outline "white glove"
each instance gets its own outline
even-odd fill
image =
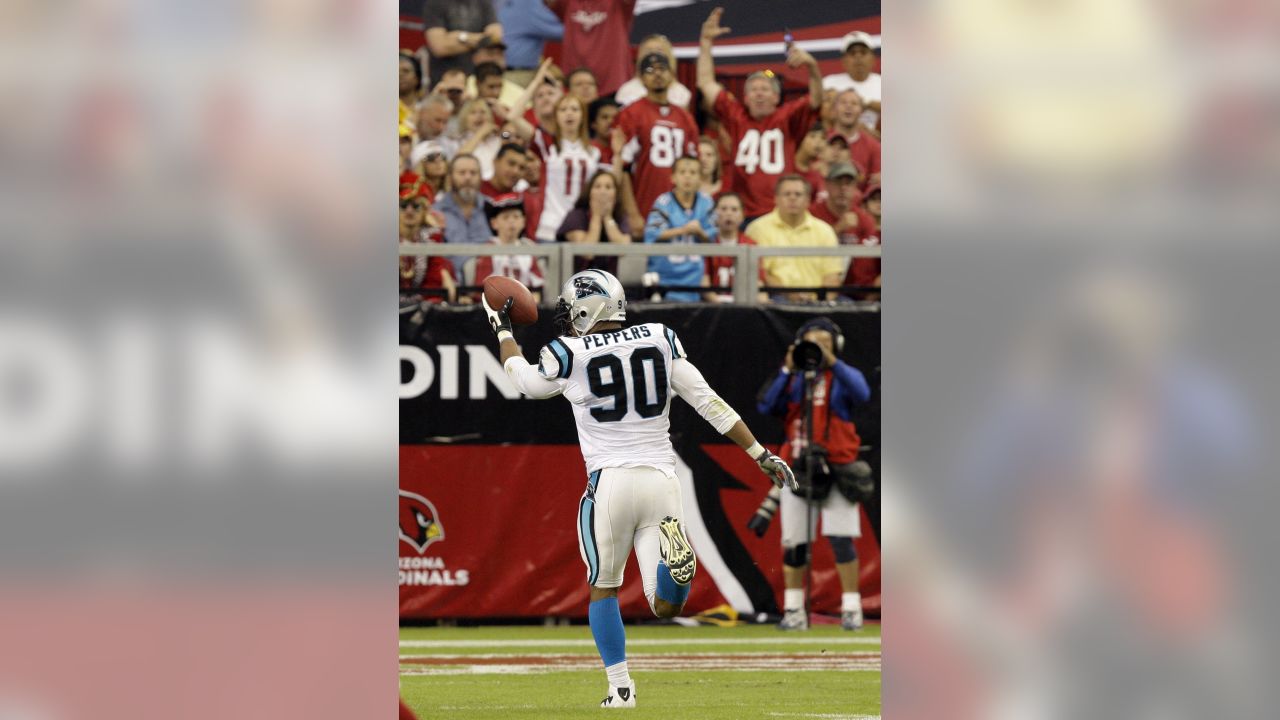
[[[500,342],[508,338],[514,338],[511,331],[512,325],[509,316],[509,312],[514,303],[514,298],[508,298],[501,309],[495,310],[488,304],[487,299],[482,292],[482,304],[489,321],[492,330],[498,338]]]

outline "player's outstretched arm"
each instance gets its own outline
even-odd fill
[[[738,445],[752,457],[776,487],[788,486],[793,489],[799,487],[794,474],[784,461],[766,449],[758,442],[737,413],[711,389],[698,369],[685,358],[679,357],[673,360],[671,379],[673,389],[716,429]]]

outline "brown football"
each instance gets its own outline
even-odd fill
[[[485,298],[490,307],[496,310],[501,308],[509,297],[513,297],[515,301],[509,313],[510,318],[513,323],[519,325],[528,325],[536,322],[538,315],[537,303],[529,289],[517,280],[504,276],[493,275],[485,279],[483,283],[483,290]]]

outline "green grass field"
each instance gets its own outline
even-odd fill
[[[624,717],[705,720],[760,718],[821,718],[832,720],[878,718],[880,714],[880,626],[872,624],[857,632],[843,632],[837,626],[823,625],[801,633],[783,633],[770,626],[729,627],[627,626],[628,662],[636,686],[637,708]],[[421,718],[563,718],[598,717],[607,682],[587,626],[559,627],[401,628],[400,649],[401,694]]]

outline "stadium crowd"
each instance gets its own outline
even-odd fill
[[[539,243],[738,243],[788,247],[880,244],[880,81],[873,37],[857,30],[842,37],[841,72],[823,77],[812,54],[789,42],[785,66],[806,71],[808,91],[784,102],[784,79],[767,68],[749,74],[739,98],[724,88],[714,70],[713,45],[728,30],[717,7],[701,26],[696,88],[688,88],[676,79],[677,61],[669,39],[654,34],[630,45],[635,0],[425,0],[422,11],[425,45],[417,51],[403,50],[399,57],[400,243],[532,244]],[[877,299],[881,260],[771,255],[760,266],[761,301],[804,302],[839,299]],[[428,301],[470,303],[479,298],[475,288],[490,272],[515,277],[537,292],[543,283],[542,259],[514,254],[490,257],[401,255],[401,289]],[[731,302],[734,259],[684,255],[649,257],[642,297],[676,301]],[[617,273],[618,257],[578,255],[574,270],[597,267]],[[563,42],[559,67],[544,52],[547,41]]]

